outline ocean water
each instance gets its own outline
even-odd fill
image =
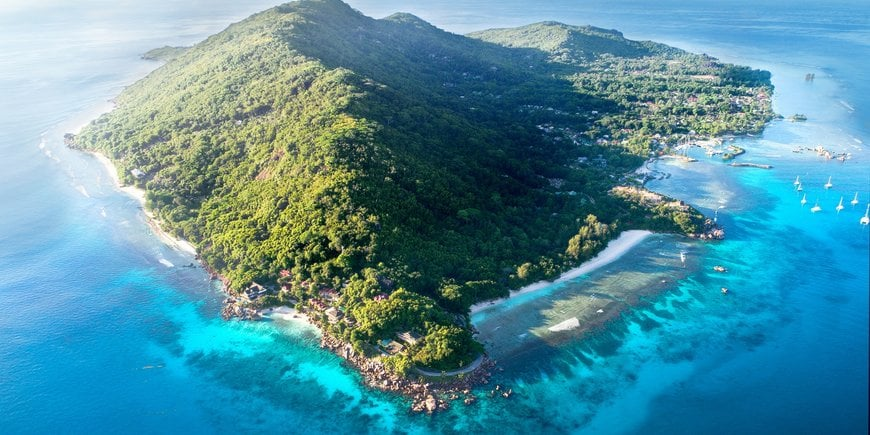
[[[369,390],[336,357],[319,349],[317,332],[293,322],[223,322],[219,316],[221,293],[188,255],[168,247],[152,234],[136,201],[115,189],[103,167],[93,157],[64,149],[61,137],[111,107],[106,101],[158,64],[137,59],[142,52],[157,46],[193,43],[274,2],[163,0],[145,3],[100,1],[10,0],[0,5],[0,308],[0,433],[72,433],[377,432],[440,433],[498,431],[516,433],[866,433],[868,424],[868,314],[870,229],[857,224],[870,197],[870,13],[863,2],[669,0],[653,4],[625,1],[471,2],[350,1],[354,7],[375,18],[403,9],[456,33],[547,20],[620,29],[630,38],[656,40],[773,72],[776,111],[783,114],[806,113],[808,122],[774,121],[761,136],[736,139],[749,152],[740,160],[774,165],[772,170],[730,167],[698,153],[698,163],[659,162],[656,169],[673,174],[649,187],[682,198],[719,219],[729,234],[725,242],[701,243],[665,235],[652,236],[621,259],[595,272],[473,316],[503,368],[492,381],[514,389],[511,399],[489,398],[485,387],[475,407],[458,406],[438,416],[411,415],[403,399]],[[582,336],[549,337],[539,331],[570,316],[584,296],[638,288],[644,295],[615,320]],[[844,164],[792,149],[820,144],[853,154]],[[809,203],[803,207],[791,181],[800,175]],[[686,268],[677,262],[680,250],[689,254]],[[842,195],[846,208],[839,214],[833,209]],[[729,268],[725,275],[711,271],[716,264]],[[861,202],[854,208],[848,203],[857,191]],[[802,80],[810,72],[817,74],[813,83]],[[817,200],[823,212],[809,212]],[[833,188],[822,187],[831,176]]]

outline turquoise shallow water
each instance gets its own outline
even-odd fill
[[[405,9],[455,32],[548,19],[622,29],[629,37],[655,39],[772,71],[777,89],[775,107],[781,114],[807,113],[807,123],[773,122],[761,137],[741,140],[749,152],[742,160],[775,165],[771,171],[729,167],[700,155],[698,164],[658,163],[672,177],[650,184],[653,189],[684,199],[718,217],[729,233],[725,243],[700,244],[658,235],[603,270],[542,291],[501,310],[516,340],[489,345],[504,367],[492,380],[514,388],[511,400],[485,398],[473,407],[459,406],[436,418],[410,415],[403,400],[367,390],[337,358],[318,349],[316,332],[294,324],[222,322],[218,314],[221,295],[201,270],[182,267],[194,260],[165,246],[151,234],[135,201],[115,190],[94,158],[65,150],[60,137],[107,107],[104,101],[156,65],[136,59],[141,52],[156,46],[194,42],[271,3],[266,1],[246,3],[163,0],[157,4],[113,6],[94,0],[69,5],[48,0],[41,2],[3,2],[0,19],[0,255],[0,433],[93,432],[411,432],[602,433],[867,433],[869,230],[856,223],[870,197],[870,161],[864,143],[870,140],[869,13],[856,2],[753,2],[663,2],[639,7],[631,2],[547,2],[530,9],[525,2],[432,2],[414,7],[400,2],[352,1],[351,5],[375,17]],[[567,314],[580,294],[656,282],[655,292],[605,326],[585,336],[520,345],[519,336]],[[854,154],[845,164],[790,150],[819,144]],[[800,174],[811,202],[802,208],[791,183]],[[678,250],[690,252],[689,268],[676,266]],[[482,326],[499,316],[483,313],[474,318]],[[846,209],[837,215],[833,207],[845,195]],[[824,210],[816,215],[808,211],[817,198]],[[862,203],[854,208],[847,203],[857,190]],[[724,276],[710,270],[718,263],[730,269]],[[808,71],[817,73],[813,84],[802,81]],[[831,175],[834,185],[829,191],[821,187]],[[717,290],[724,285],[732,290],[725,298]]]

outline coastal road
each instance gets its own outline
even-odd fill
[[[437,371],[439,372],[425,370],[417,367],[414,369],[420,374],[426,376],[434,377],[447,376],[455,376],[461,374],[469,373],[477,369],[484,360],[484,355],[481,354],[477,359],[470,364],[462,368],[451,371]]]

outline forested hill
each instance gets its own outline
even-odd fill
[[[578,65],[582,65],[605,55],[627,58],[640,58],[652,56],[680,56],[688,54],[682,50],[662,44],[649,41],[634,41],[625,39],[621,32],[589,26],[573,26],[555,22],[543,22],[517,28],[494,29],[471,33],[467,36],[510,47],[531,48],[537,49],[551,57],[555,61]]]
[[[503,294],[511,287],[553,274],[594,254],[606,244],[616,225],[691,232],[696,230],[698,215],[665,211],[652,214],[608,193],[623,174],[637,166],[648,153],[664,147],[689,130],[714,133],[760,129],[770,110],[755,97],[769,90],[769,83],[749,82],[757,74],[656,44],[627,41],[616,32],[544,23],[517,30],[498,30],[467,37],[446,33],[413,16],[401,13],[379,20],[366,17],[337,0],[310,0],[290,3],[259,13],[184,51],[117,97],[117,108],[86,127],[76,139],[76,146],[105,153],[118,164],[124,182],[146,188],[148,205],[169,230],[195,243],[204,262],[228,279],[228,286],[238,291],[254,281],[288,290],[267,300],[315,298],[326,287],[339,290],[339,306],[353,321],[337,325],[335,331],[356,343],[373,342],[400,330],[417,330],[430,348],[411,351],[415,362],[437,368],[453,366],[473,348],[462,317],[471,303]],[[565,40],[549,45],[560,34]]]

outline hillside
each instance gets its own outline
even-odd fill
[[[471,33],[469,37],[496,43],[508,47],[537,49],[546,54],[553,61],[581,66],[606,55],[625,58],[640,58],[652,56],[678,56],[688,54],[683,51],[666,45],[649,41],[636,41],[628,40],[618,31],[599,28],[592,26],[573,26],[555,22],[543,22],[517,28],[494,29]]]
[[[346,314],[345,321],[323,320],[335,334],[364,349],[401,331],[416,331],[424,339],[395,360],[400,371],[410,363],[444,370],[467,362],[477,348],[467,328],[467,309],[472,303],[506,294],[508,288],[555,274],[597,253],[619,229],[639,227],[696,233],[700,217],[696,212],[653,212],[607,192],[650,153],[664,149],[692,130],[702,133],[742,132],[760,128],[769,116],[769,103],[755,97],[772,89],[763,73],[726,65],[657,44],[626,41],[618,32],[548,23],[482,32],[467,37],[446,33],[413,16],[401,13],[379,20],[366,17],[337,0],[309,0],[287,4],[259,13],[185,50],[117,97],[117,109],[93,122],[76,137],[76,146],[105,153],[118,164],[124,182],[146,188],[148,204],[168,230],[195,243],[204,263],[224,277],[230,290],[240,291],[254,281],[283,290],[256,303],[319,303],[324,292],[336,297],[334,305]]]

